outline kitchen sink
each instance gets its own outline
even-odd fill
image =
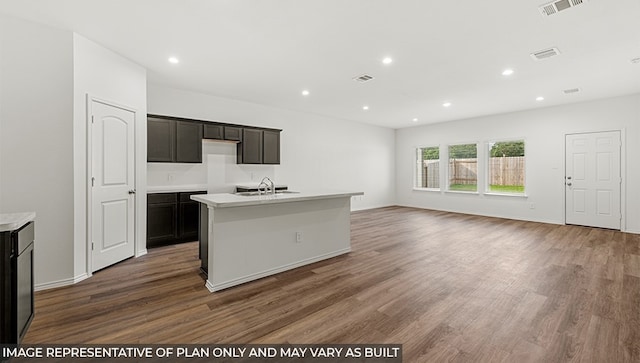
[[[262,192],[253,191],[249,192],[240,192],[234,193],[235,195],[242,196],[250,196],[267,195],[271,195],[271,193],[267,192],[268,193]],[[298,193],[300,192],[288,190],[277,190],[275,193],[276,195],[281,194],[293,194]]]

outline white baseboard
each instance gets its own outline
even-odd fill
[[[208,278],[205,285],[210,292],[214,292],[255,280],[289,270],[306,265],[324,260],[344,254],[349,253],[351,249],[350,247],[344,249],[302,260],[294,263],[288,264],[271,269],[223,282],[212,284]]]
[[[75,284],[88,278],[90,275],[86,273],[82,274],[72,278],[43,283],[39,284],[35,284],[34,289],[36,291],[40,291],[50,289],[67,286]]]
[[[144,249],[136,252],[136,253],[134,257],[137,258],[147,254],[148,252],[146,248]]]

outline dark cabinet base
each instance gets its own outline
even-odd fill
[[[198,237],[199,207],[199,203],[190,199],[190,196],[196,194],[206,194],[205,190],[196,192],[162,193],[149,194],[147,206],[147,248],[157,247],[180,243],[197,241]]]
[[[26,333],[34,316],[34,230],[34,222],[29,222],[16,231],[0,232],[0,250],[2,262],[0,269],[0,344],[19,344]]]

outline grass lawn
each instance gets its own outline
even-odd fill
[[[518,185],[490,185],[489,191],[499,193],[524,193],[524,186]],[[477,184],[453,184],[449,186],[449,190],[454,191],[473,191],[473,192],[477,191]]]
[[[449,190],[454,191],[477,191],[477,185],[475,184],[452,184],[449,186]]]
[[[524,186],[522,185],[490,185],[490,192],[507,193],[524,193]]]

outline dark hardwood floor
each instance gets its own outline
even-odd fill
[[[559,362],[570,361],[607,362],[640,362],[640,236],[602,229],[534,223],[398,207],[392,207],[352,213],[352,253],[215,293],[209,293],[200,274],[196,242],[154,249],[141,258],[127,260],[73,286],[36,293],[36,316],[24,343],[402,343],[405,362]]]

